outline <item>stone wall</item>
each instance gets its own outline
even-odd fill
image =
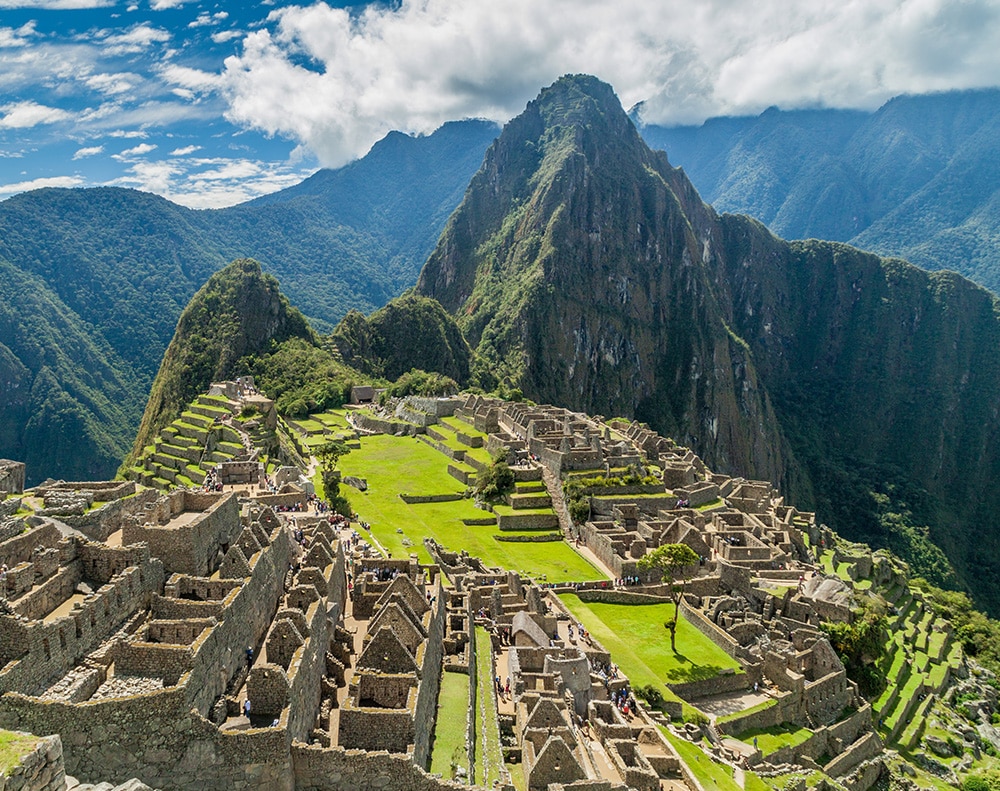
[[[760,669],[751,667],[745,672],[721,673],[709,679],[700,681],[673,683],[666,685],[678,696],[689,701],[712,695],[745,690],[750,688],[756,682],[760,683],[761,677]]]
[[[57,527],[50,520],[44,520],[40,525],[30,527],[27,531],[3,541],[0,547],[0,562],[5,563],[10,569],[22,562],[30,561],[37,546],[53,547],[57,545],[62,536]]]
[[[12,460],[0,459],[0,492],[4,492],[10,494],[19,494],[23,492],[25,483],[25,463],[13,461]]]
[[[375,791],[456,791],[481,788],[457,783],[430,775],[404,755],[390,754],[383,751],[368,753],[358,750],[346,750],[339,748],[323,749],[294,742],[291,749],[294,766],[296,791]]]
[[[426,428],[411,423],[395,420],[391,420],[378,417],[366,410],[356,410],[351,413],[352,421],[355,426],[363,431],[401,436],[410,436],[424,433]]]
[[[152,555],[163,560],[167,572],[178,572],[199,576],[209,576],[215,569],[220,547],[234,541],[241,529],[238,503],[235,493],[220,495],[178,490],[157,500],[144,514],[148,522],[140,524],[133,520],[126,520],[123,526],[123,545],[147,542]],[[181,518],[186,514],[191,514],[190,519]]]
[[[288,733],[293,740],[307,741],[316,721],[322,694],[321,680],[326,673],[326,653],[332,634],[332,625],[327,615],[327,609],[324,600],[318,600],[310,605],[307,617],[309,635],[304,644],[294,653],[287,672],[290,681],[289,692],[289,712],[287,726]]]
[[[64,675],[111,633],[119,629],[136,612],[149,606],[152,593],[163,588],[163,569],[159,559],[147,559],[139,565],[127,568],[78,604],[69,614],[48,622],[38,621],[24,621],[12,616],[0,616],[0,659],[5,663],[0,673],[0,692],[17,689],[41,692],[46,686]]]
[[[414,716],[417,725],[413,753],[413,761],[420,766],[429,766],[431,742],[436,716],[438,695],[443,657],[443,642],[447,609],[440,585],[436,591],[423,658],[422,672]]]
[[[205,716],[215,699],[224,693],[226,685],[245,664],[245,647],[258,645],[269,626],[283,590],[283,581],[291,556],[291,540],[286,530],[278,528],[270,535],[270,544],[257,555],[248,580],[237,584],[227,583],[229,591],[224,602],[223,620],[211,632],[197,651],[188,688],[188,704]],[[205,580],[206,585],[214,581]]]
[[[198,791],[205,788],[240,788],[246,791],[294,791],[294,780],[287,734],[276,728],[253,729],[246,731],[222,732],[187,706],[182,686],[154,693],[75,704],[40,700],[13,693],[0,697],[0,725],[43,735],[62,733],[66,772],[82,781],[122,783],[134,776],[154,788],[172,791]]]
[[[747,651],[740,646],[734,638],[711,621],[699,610],[690,606],[683,598],[680,604],[681,614],[700,632],[733,658],[738,660],[749,659]]]
[[[399,496],[405,503],[410,504],[437,503],[458,501],[463,499],[463,495],[456,493],[432,495],[413,495],[406,493],[400,493]]]

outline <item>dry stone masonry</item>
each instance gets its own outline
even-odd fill
[[[311,791],[388,788],[418,791],[459,788],[457,783],[428,774],[443,672],[469,676],[469,701],[464,760],[470,776],[489,759],[476,718],[495,707],[503,761],[498,786],[514,789],[507,767],[518,762],[528,791],[625,791],[703,787],[664,733],[705,745],[714,760],[772,775],[817,771],[856,791],[865,791],[883,776],[877,718],[892,717],[891,734],[918,743],[909,723],[966,671],[943,623],[916,702],[880,699],[876,711],[861,696],[819,625],[826,621],[850,622],[859,579],[896,591],[906,584],[886,558],[844,548],[813,516],[788,505],[769,483],[712,473],[694,453],[634,422],[597,419],[562,409],[472,395],[374,405],[370,391],[359,387],[348,417],[355,433],[411,434],[440,451],[450,474],[468,486],[485,467],[484,454],[506,456],[518,484],[504,506],[467,522],[470,530],[488,526],[502,540],[569,541],[608,572],[607,580],[558,584],[532,580],[426,538],[430,565],[411,557],[385,557],[345,518],[307,509],[312,486],[295,460],[264,477],[258,438],[273,438],[279,417],[249,378],[216,384],[163,433],[127,482],[48,482],[25,494],[23,464],[0,463],[0,726],[45,737],[25,768],[38,782],[3,787],[53,791],[81,782],[182,791],[209,788]],[[647,708],[606,649],[567,610],[558,594],[574,593],[584,602],[663,603],[672,593],[639,561],[663,544],[686,544],[696,554],[680,606],[684,618],[739,665],[708,680],[670,683],[662,708]],[[810,738],[766,755],[736,736],[777,725],[809,728]],[[705,725],[678,722],[685,702],[711,713],[720,700],[754,699]],[[921,608],[898,593],[898,625],[928,622]],[[565,502],[571,496],[589,505],[589,519],[571,523]],[[308,459],[308,445],[292,435],[288,456]],[[399,492],[406,503],[432,502],[436,496]],[[486,666],[490,684],[476,683]]]

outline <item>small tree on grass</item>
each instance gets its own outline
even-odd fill
[[[505,495],[515,490],[515,475],[506,462],[506,452],[501,452],[495,456],[491,465],[478,474],[475,487],[476,493],[481,500],[490,503],[496,503],[502,501]]]
[[[315,454],[319,462],[322,482],[327,501],[335,512],[350,516],[350,504],[340,493],[340,474],[337,470],[337,463],[342,456],[350,452],[350,448],[342,441],[329,441],[315,449]]]
[[[640,559],[637,566],[642,570],[656,569],[661,575],[662,581],[668,585],[671,599],[675,606],[673,620],[665,624],[670,633],[671,649],[676,654],[676,631],[679,615],[679,605],[684,592],[686,582],[685,573],[689,568],[699,562],[699,556],[686,544],[666,544],[658,547]],[[677,580],[681,585],[674,585]]]

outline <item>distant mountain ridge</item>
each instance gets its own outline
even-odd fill
[[[1000,472],[1000,448],[990,439],[1000,431],[1000,303],[991,293],[953,273],[931,273],[834,242],[783,242],[752,218],[718,213],[702,201],[683,171],[643,143],[608,85],[578,74],[557,81],[503,128],[419,277],[417,292],[437,299],[453,314],[477,353],[480,380],[493,376],[536,400],[597,414],[634,416],[693,448],[718,470],[777,481],[796,503],[811,504],[842,534],[898,549],[927,573],[950,574],[922,531],[947,552],[960,580],[995,612],[1000,604],[1000,494],[991,483]]]
[[[486,121],[467,121],[447,124],[431,135],[416,138],[392,132],[364,158],[338,171],[321,171],[293,188],[230,209],[197,211],[179,206],[153,194],[115,188],[37,190],[0,202],[0,262],[13,273],[2,286],[13,319],[0,327],[0,391],[17,394],[0,403],[0,456],[27,460],[29,483],[50,476],[70,478],[111,476],[129,451],[152,382],[182,310],[203,282],[232,259],[257,258],[319,330],[330,331],[349,309],[374,310],[411,285],[498,127]],[[53,360],[30,351],[43,338]],[[17,315],[30,311],[30,322]],[[55,409],[60,418],[46,417]]]
[[[952,269],[1000,294],[1000,158],[996,155],[1000,134],[1000,89],[984,89],[895,97],[873,113],[837,109],[783,111],[772,108],[755,117],[713,118],[701,125],[681,127],[640,126],[648,145],[665,150],[673,164],[682,166],[704,199],[720,211],[747,214],[764,222],[774,233],[789,239],[818,238],[844,242],[885,255],[898,256],[929,270]]]

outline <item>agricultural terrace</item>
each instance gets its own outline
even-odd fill
[[[614,604],[599,602],[583,602],[576,594],[561,594],[560,599],[577,620],[611,653],[614,661],[630,680],[634,689],[652,685],[664,693],[663,685],[709,679],[723,672],[742,672],[739,664],[681,616],[677,626],[677,654],[671,652],[668,632],[664,625],[673,618],[673,604]]]
[[[342,484],[341,491],[361,518],[370,524],[373,537],[395,558],[417,553],[422,563],[432,562],[421,541],[429,536],[451,551],[466,550],[488,565],[516,571],[533,579],[554,582],[598,580],[604,576],[565,541],[535,542],[497,541],[497,537],[535,537],[539,532],[499,531],[497,525],[466,525],[463,520],[487,520],[491,514],[477,508],[471,498],[464,498],[446,502],[406,504],[399,496],[400,492],[415,495],[464,495],[466,487],[448,473],[448,458],[418,438],[384,435],[361,436],[360,447],[340,459],[339,466],[345,476],[355,476],[366,480],[369,488],[364,492]]]

